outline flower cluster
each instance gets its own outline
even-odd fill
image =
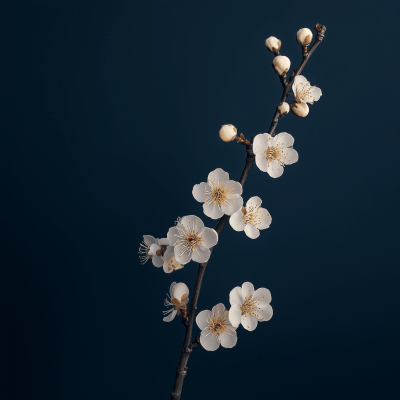
[[[250,282],[246,282],[240,287],[236,287],[230,292],[229,299],[231,306],[230,310],[226,309],[223,303],[219,303],[210,310],[204,310],[199,313],[196,318],[196,323],[201,330],[200,343],[206,350],[211,351],[218,349],[220,345],[226,348],[231,348],[235,346],[237,342],[237,335],[236,330],[240,324],[248,331],[253,331],[257,326],[259,322],[267,321],[272,318],[273,312],[271,305],[271,295],[269,290],[265,288],[260,288],[255,291],[253,286]]]

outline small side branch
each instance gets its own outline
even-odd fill
[[[305,53],[303,49],[303,59],[297,69],[292,71],[288,83],[284,84],[286,81],[286,77],[279,77],[283,87],[283,92],[281,98],[280,103],[285,102],[289,94],[289,90],[290,90],[293,84],[295,77],[301,73],[312,54],[318,46],[322,41],[325,35],[326,27],[318,23],[315,27],[317,34],[314,42],[309,51]],[[279,112],[278,107],[275,112],[268,132],[271,136],[275,136],[275,129],[278,123],[279,116]]]

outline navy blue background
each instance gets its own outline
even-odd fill
[[[143,233],[163,238],[178,216],[196,214],[211,228],[217,223],[205,216],[190,192],[194,184],[205,181],[209,172],[220,166],[238,181],[246,158],[243,146],[218,140],[219,125],[232,122],[247,138],[267,131],[282,90],[263,41],[272,34],[282,40],[281,54],[288,56],[295,68],[301,60],[301,50],[294,38],[297,30],[320,23],[327,26],[326,37],[302,73],[324,93],[306,118],[284,117],[276,130],[293,134],[300,161],[286,168],[283,176],[275,180],[253,166],[244,187],[244,200],[258,194],[273,217],[272,226],[254,241],[226,226],[207,268],[198,307],[206,310],[220,302],[229,305],[229,290],[245,281],[271,289],[274,317],[250,333],[239,327],[237,347],[207,352],[199,346],[191,356],[183,393],[185,399],[253,398],[279,399],[393,399],[398,393],[399,353],[398,168],[398,96],[395,77],[398,64],[396,10],[384,1],[311,3],[293,2],[183,2],[14,2],[3,5],[2,54],[3,61],[1,165],[2,193],[1,341],[1,399],[169,399],[185,328],[176,320],[166,325],[162,320],[163,301],[172,281],[185,282],[192,290],[197,270],[195,262],[169,276],[149,263],[141,267],[136,252]]]

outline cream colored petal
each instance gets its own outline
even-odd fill
[[[191,260],[191,254],[186,253],[182,253],[182,248],[180,245],[176,245],[174,248],[174,252],[176,260],[181,264],[184,265],[190,262]]]
[[[231,215],[241,209],[243,205],[243,198],[239,195],[234,194],[236,195],[231,195],[229,196],[229,200],[231,204],[228,205],[222,204],[221,208],[224,214],[229,215]]]
[[[241,319],[241,323],[244,328],[249,331],[251,331],[255,330],[258,324],[258,319],[255,317],[251,317],[243,315],[242,315]]]
[[[200,330],[204,330],[208,326],[208,322],[207,321],[209,317],[210,315],[211,317],[211,311],[209,310],[202,310],[196,317],[196,323],[200,329]]]
[[[170,245],[173,246],[175,245],[178,238],[178,236],[179,232],[178,227],[173,226],[175,227],[171,227],[168,232],[167,237],[168,240]]]
[[[295,149],[291,148],[287,148],[289,149],[285,149],[283,157],[281,160],[283,161],[285,165],[289,165],[297,162],[299,157],[298,154],[298,153]]]
[[[268,148],[271,141],[271,136],[267,133],[263,134],[259,134],[255,136],[253,143],[253,150],[254,154],[256,154],[260,152],[262,152]]]
[[[272,218],[269,212],[264,208],[260,207],[258,211],[262,214],[261,219],[261,223],[257,225],[257,228],[260,229],[267,229],[270,225],[272,221]]]
[[[271,294],[269,290],[265,288],[258,288],[253,294],[253,299],[257,299],[257,304],[256,302],[257,307],[264,308],[270,303],[272,299]]]
[[[144,235],[143,238],[144,241],[147,246],[150,246],[157,241],[153,236],[149,235]]]
[[[243,231],[245,227],[245,224],[243,214],[241,210],[240,210],[236,212],[229,218],[229,222],[232,228],[237,231]]]
[[[256,207],[260,207],[262,203],[262,199],[257,196],[252,196],[246,203],[246,211],[248,212],[255,208]]]
[[[194,198],[199,202],[204,202],[205,200],[205,190],[206,182],[202,182],[202,183],[194,185],[192,192]]]
[[[272,146],[278,146],[282,148],[292,147],[294,143],[294,137],[288,133],[286,132],[282,132],[278,134],[273,138]]]
[[[270,163],[263,152],[260,152],[255,154],[255,161],[257,166],[261,171],[266,172],[268,171],[269,165]]]
[[[172,288],[171,295],[172,298],[177,298],[175,299],[181,300],[182,296],[186,294],[187,295],[189,295],[189,290],[186,284],[182,282],[179,282]]]
[[[241,287],[238,286],[231,290],[231,291],[229,295],[229,300],[231,305],[239,304],[240,305],[243,303],[244,299],[244,297],[242,291],[242,287]]]
[[[163,320],[165,322],[169,322],[173,320],[177,313],[177,311],[173,309],[170,310],[172,310],[170,314],[164,317]]]
[[[237,333],[234,331],[229,331],[229,334],[228,332],[224,332],[220,335],[221,345],[222,347],[227,348],[231,348],[235,346],[237,342]]]
[[[273,310],[270,304],[267,305],[267,306],[263,308],[257,309],[253,312],[255,313],[257,319],[261,322],[262,321],[267,321],[271,319],[273,315]]]
[[[211,334],[211,333],[207,328],[201,332],[200,341],[200,343],[203,347],[205,349],[208,351],[214,351],[218,349],[220,345],[220,343],[218,340],[216,335]]]
[[[244,298],[248,296],[253,295],[254,291],[254,287],[252,283],[250,282],[244,282],[242,285],[242,294],[243,298]]]
[[[219,181],[221,182],[230,180],[229,179],[229,174],[222,169],[220,168],[218,168],[213,171],[209,173],[207,181],[214,181],[216,182]]]
[[[218,219],[222,217],[224,214],[225,213],[221,210],[223,209],[217,206],[219,205],[215,205],[212,203],[208,204],[204,203],[203,206],[203,210],[204,214],[210,218],[214,219]]]
[[[240,325],[241,321],[242,312],[241,311],[240,306],[239,304],[236,304],[232,305],[229,311],[229,320],[233,327],[237,327]]]
[[[244,230],[246,234],[249,238],[254,239],[258,238],[260,235],[259,229],[252,225],[248,224],[247,223]]]
[[[203,247],[197,246],[195,251],[192,253],[192,257],[191,259],[195,262],[199,263],[203,263],[209,260],[211,252],[210,249]]]
[[[199,232],[204,228],[204,224],[200,218],[194,215],[189,215],[184,217],[183,217],[180,222],[184,227],[187,231],[188,230],[192,231],[194,227],[197,227],[197,232]]]
[[[273,160],[275,161],[271,161],[268,167],[268,169],[267,171],[270,176],[274,178],[280,177],[283,173],[284,168],[277,162],[279,161]]]
[[[218,235],[216,231],[214,229],[205,227],[198,235],[202,236],[203,240],[201,243],[203,247],[208,248],[214,247],[218,242]]]

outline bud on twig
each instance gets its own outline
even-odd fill
[[[279,51],[281,47],[281,41],[275,37],[272,36],[267,39],[266,38],[265,44],[268,50],[276,55],[279,55]]]
[[[307,28],[301,28],[297,33],[296,38],[298,43],[303,46],[307,46],[311,43],[313,36],[313,34],[311,30]]]
[[[302,117],[303,117],[307,116],[309,112],[309,108],[307,104],[306,103],[302,103],[294,102],[290,104],[291,110],[292,113],[297,116]]]
[[[290,108],[289,104],[285,102],[282,102],[278,107],[279,112],[281,116],[285,115],[289,112]]]
[[[272,65],[275,71],[278,75],[285,75],[288,70],[289,70],[290,66],[291,65],[290,60],[288,57],[279,55],[274,58]]]
[[[237,128],[231,124],[225,124],[227,125],[222,125],[222,126],[219,132],[219,136],[222,141],[226,142],[230,142],[234,140],[237,135]]]

